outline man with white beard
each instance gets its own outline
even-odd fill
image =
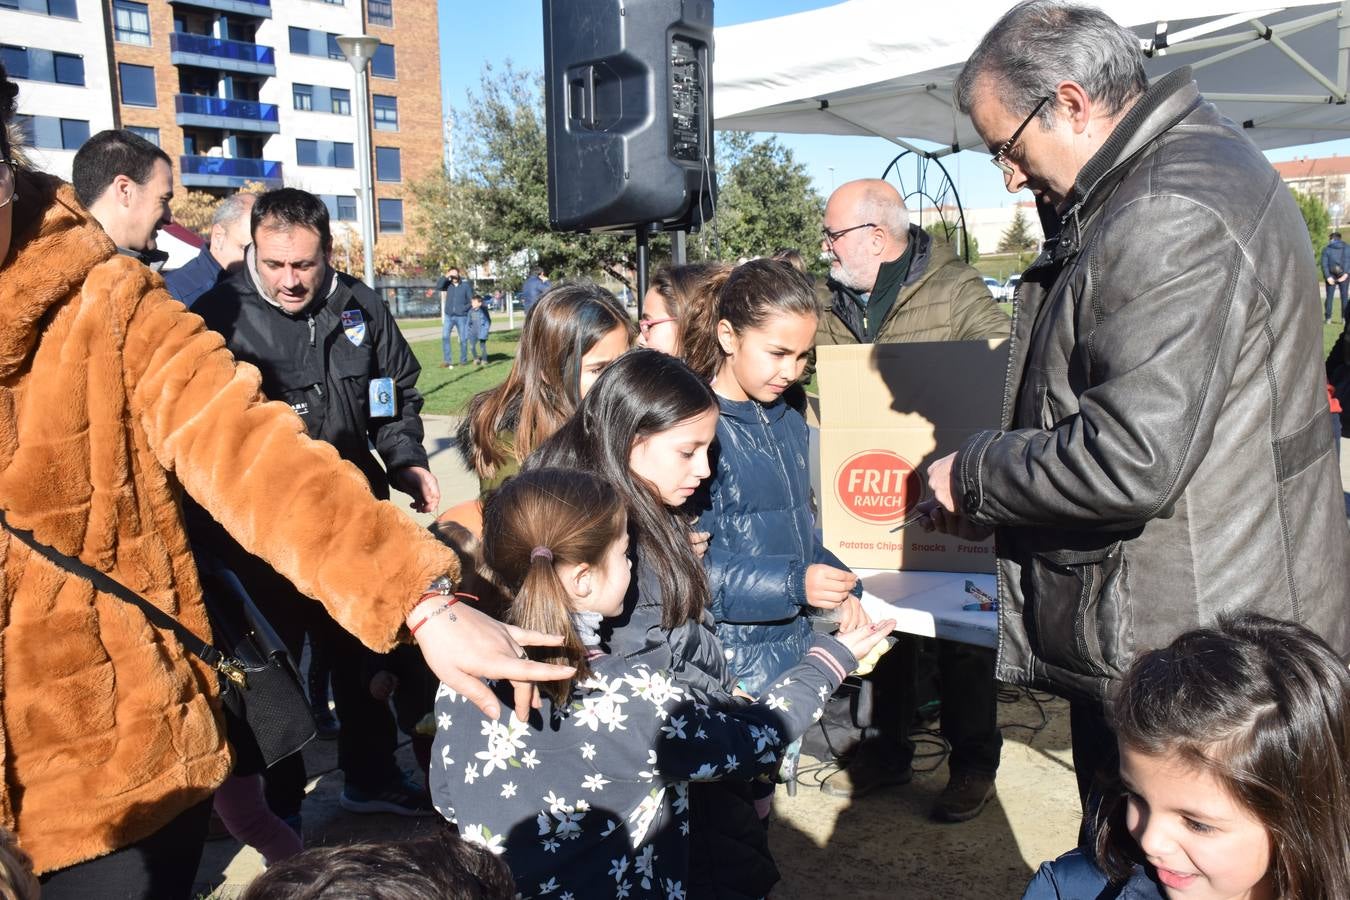
[[[902,198],[893,186],[883,180],[858,180],[841,185],[830,197],[823,216],[822,248],[831,258],[829,293],[817,330],[816,345],[998,339],[1009,337],[1010,321],[992,299],[979,272],[958,259],[951,247],[911,223]],[[963,821],[978,815],[992,796],[1001,749],[992,650],[945,640],[936,641],[941,729],[952,749],[949,760],[950,781],[931,812],[940,821]],[[915,746],[908,733],[915,716],[918,640],[907,640],[880,661],[871,677],[875,694],[872,725],[842,771],[821,784],[826,794],[856,798],[886,787],[910,782]]]

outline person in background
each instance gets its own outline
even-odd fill
[[[682,266],[662,267],[653,273],[643,303],[643,311],[638,323],[640,333],[638,345],[679,357],[706,382],[711,383],[723,359],[717,340],[717,295],[732,270],[731,266],[719,263],[696,263]]]
[[[219,203],[214,213],[207,244],[194,259],[165,276],[166,289],[177,299],[189,307],[203,294],[215,286],[217,282],[243,264],[246,249],[251,242],[251,211],[257,195],[249,192],[240,192],[226,198]]]
[[[536,267],[523,284],[521,292],[522,308],[527,316],[537,302],[551,287],[551,283],[542,267]]]
[[[1340,231],[1331,232],[1329,242],[1321,251],[1319,263],[1325,283],[1325,299],[1324,320],[1325,324],[1330,324],[1332,320],[1334,295],[1338,289],[1340,294],[1340,305],[1343,321],[1350,317],[1347,313],[1347,294],[1350,289],[1350,248],[1344,243]]]
[[[391,486],[411,496],[414,510],[433,513],[439,505],[439,486],[427,463],[420,412],[423,400],[415,385],[421,369],[383,301],[358,279],[335,270],[327,261],[332,241],[327,209],[318,196],[288,187],[263,194],[255,201],[251,218],[253,242],[240,269],[203,296],[192,307],[238,359],[260,367],[264,395],[289,404],[305,424],[310,437],[330,443],[342,457],[362,471],[375,498],[389,499]],[[230,567],[298,661],[306,630],[315,644],[326,645],[332,660],[332,690],[339,720],[338,757],[346,782],[339,803],[350,812],[425,815],[432,813],[422,791],[395,763],[396,726],[387,704],[372,698],[363,672],[361,647],[273,568],[216,530],[202,542]],[[269,797],[277,814],[294,821],[299,817],[305,782],[303,758],[297,753],[268,770]]]
[[[821,247],[832,263],[826,289],[830,299],[817,332],[817,344],[890,343],[1004,339],[1010,335],[1010,318],[991,300],[980,273],[957,257],[950,246],[912,223],[898,190],[883,180],[851,181],[834,190],[824,212]],[[977,816],[993,796],[1003,740],[998,727],[994,650],[957,641],[935,639],[941,733],[950,746],[948,783],[931,811],[938,821],[961,822]],[[887,786],[907,784],[912,778],[915,745],[909,734],[915,720],[921,640],[906,635],[868,677],[874,687],[873,724],[842,770],[821,783],[822,792],[835,796],[859,798]]]
[[[156,247],[156,231],[173,221],[169,204],[173,197],[173,177],[171,159],[161,148],[127,130],[106,130],[93,135],[80,148],[73,159],[72,182],[77,197],[112,240],[119,252],[137,259],[157,272],[167,260],[169,255]]]
[[[491,316],[483,299],[480,295],[476,295],[472,298],[468,321],[468,331],[470,338],[474,363],[479,366],[486,365],[488,360],[487,345],[491,329]]]
[[[451,348],[451,334],[457,331],[459,340],[459,365],[468,364],[468,344],[472,339],[469,335],[468,317],[473,294],[472,283],[467,279],[461,278],[459,268],[452,266],[436,286],[441,298],[442,340],[442,368],[453,368]]]

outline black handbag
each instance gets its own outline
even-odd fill
[[[0,526],[53,564],[92,583],[97,590],[136,606],[154,626],[173,633],[187,650],[219,673],[228,738],[236,753],[235,774],[253,774],[298,751],[316,736],[313,721],[295,664],[234,573],[207,556],[199,560],[204,597],[217,642],[226,648],[225,652],[199,638],[180,623],[113,578],[37,540],[32,533],[11,526],[0,511]]]

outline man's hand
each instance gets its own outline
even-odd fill
[[[438,480],[428,469],[416,466],[408,466],[395,471],[392,481],[399,490],[411,496],[414,502],[409,506],[416,511],[424,513],[433,513],[439,508],[440,494]]]
[[[934,497],[943,509],[952,512],[958,512],[952,488],[952,467],[957,453],[952,453],[935,461],[929,466],[927,476],[929,489]]]
[[[851,592],[858,578],[850,571],[823,564],[814,564],[807,567],[805,574],[805,594],[808,605],[822,609],[831,610],[837,608],[852,596]]]
[[[993,529],[973,523],[960,514],[947,511],[935,500],[927,500],[916,508],[925,512],[925,517],[919,520],[920,526],[927,532],[937,532],[955,536],[964,540],[975,542],[983,541],[993,533]]]
[[[538,696],[534,682],[568,679],[575,674],[575,668],[530,661],[521,646],[561,646],[562,636],[545,634],[502,624],[464,603],[458,603],[442,613],[427,617],[445,603],[445,599],[433,597],[414,608],[407,618],[409,627],[425,619],[415,638],[429,667],[439,680],[479,707],[486,716],[494,719],[500,715],[500,705],[493,691],[479,679],[510,679],[514,687],[514,713],[523,721],[528,718],[531,707],[538,707]]]

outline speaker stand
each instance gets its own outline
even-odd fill
[[[637,292],[637,309],[638,319],[642,317],[646,291],[648,286],[649,268],[649,236],[652,225],[640,224],[635,228],[636,244]]]

